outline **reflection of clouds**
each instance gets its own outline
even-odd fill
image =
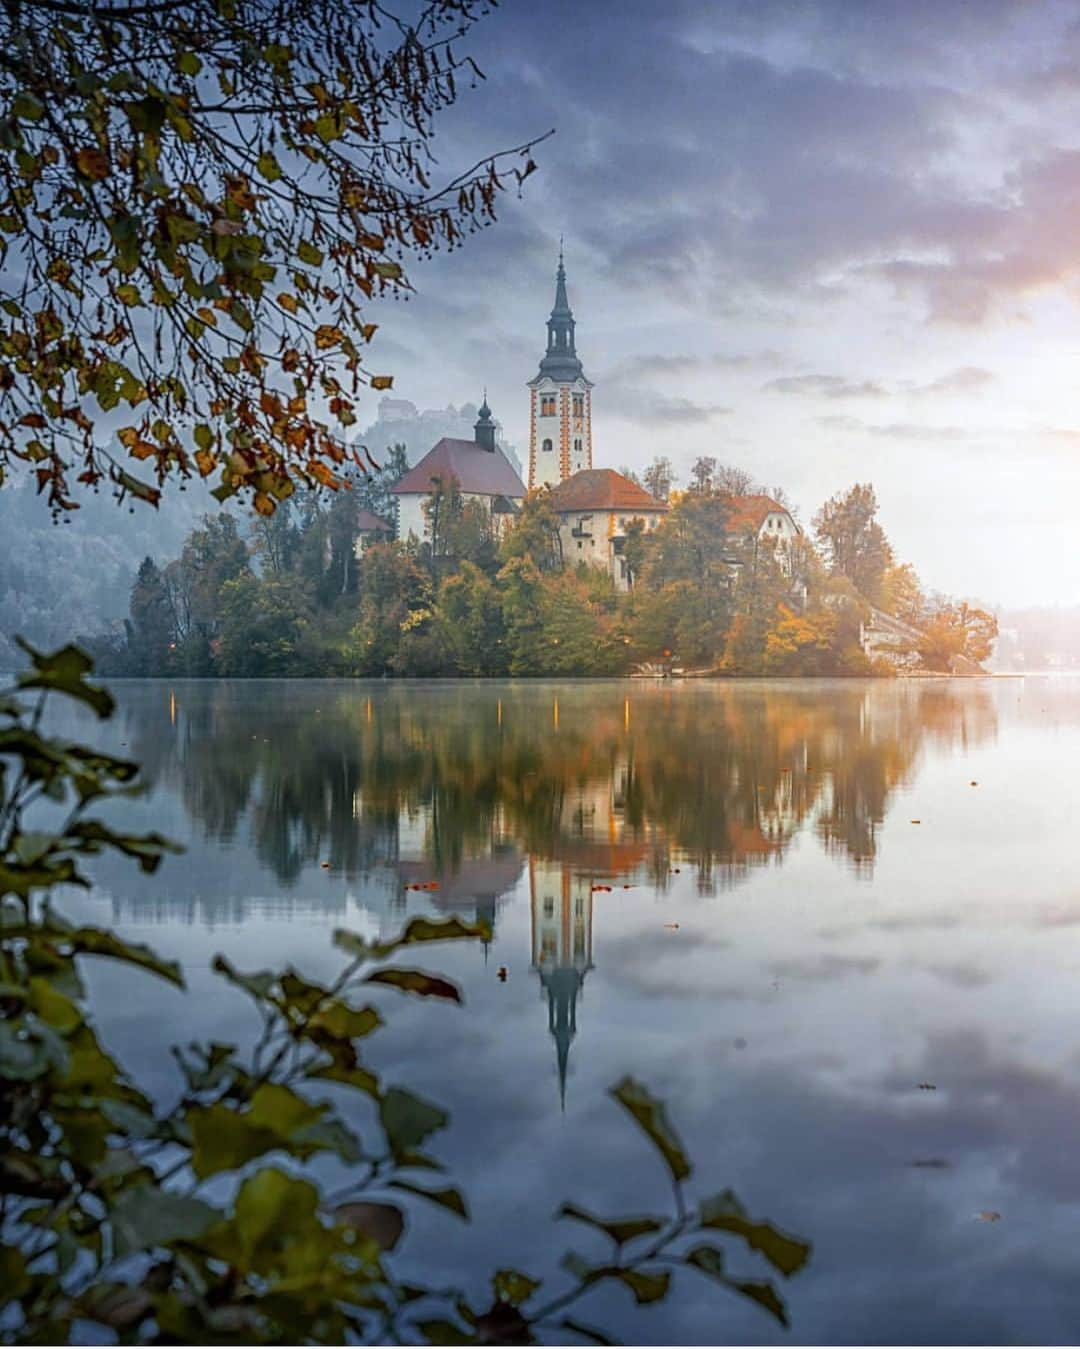
[[[769,972],[778,977],[806,982],[826,982],[854,975],[867,975],[874,972],[881,964],[880,959],[869,957],[848,957],[826,954],[818,957],[806,958],[774,962],[768,966]]]
[[[949,984],[961,989],[974,989],[983,987],[992,981],[992,975],[974,963],[966,962],[958,962],[949,964],[931,964],[923,967],[931,974]]]

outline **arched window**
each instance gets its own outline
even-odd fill
[[[580,454],[582,450],[582,439],[574,439],[574,451],[576,454]]]
[[[552,439],[548,438],[543,440],[542,445],[542,450],[546,452],[552,451],[553,447]]]

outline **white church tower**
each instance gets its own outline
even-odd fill
[[[592,468],[591,415],[591,382],[585,378],[575,347],[575,322],[568,302],[561,244],[556,280],[555,303],[547,324],[547,351],[540,363],[538,375],[528,384],[531,396],[528,488],[532,489],[545,484],[556,485],[580,470]]]

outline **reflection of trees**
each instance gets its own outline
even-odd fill
[[[996,733],[994,706],[984,690],[927,683],[809,685],[728,683],[677,687],[616,684],[547,685],[282,684],[160,684],[133,688],[125,702],[132,754],[146,762],[151,776],[177,789],[190,816],[215,840],[248,838],[259,859],[287,884],[321,861],[349,879],[420,861],[436,876],[454,876],[465,859],[487,858],[511,848],[598,875],[640,871],[661,884],[681,858],[695,865],[703,888],[730,883],[755,866],[781,860],[795,832],[810,821],[828,849],[865,866],[875,856],[875,835],[895,788],[911,776],[921,745],[966,746]]]

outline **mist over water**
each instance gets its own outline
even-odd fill
[[[471,1200],[472,1225],[429,1212],[406,1246],[436,1281],[475,1285],[500,1264],[547,1273],[566,1249],[592,1249],[578,1231],[551,1218],[563,1197],[600,1212],[645,1211],[666,1201],[665,1176],[604,1089],[628,1071],[663,1096],[694,1160],[699,1193],[733,1187],[750,1210],[814,1242],[812,1262],[785,1287],[792,1332],[689,1275],[661,1308],[634,1310],[624,1289],[594,1295],[580,1315],[632,1342],[1058,1342],[1074,1339],[1079,1307],[1080,1158],[1073,1143],[1080,1118],[1080,885],[1075,878],[1080,679],[976,681],[636,683],[127,683],[101,740],[144,763],[153,791],[123,814],[127,827],[155,826],[187,849],[152,877],[103,862],[93,894],[64,901],[67,911],[107,921],[184,963],[190,989],[182,995],[136,973],[88,970],[104,1035],[155,1092],[176,1089],[168,1044],[195,1038],[246,1040],[257,1028],[244,1001],[208,969],[218,950],[244,969],[291,964],[317,977],[337,970],[333,928],[392,933],[414,912],[456,912],[491,924],[492,942],[435,947],[419,962],[458,981],[466,1003],[449,1011],[388,993],[379,999],[389,1024],[369,1043],[377,1068],[448,1108],[452,1124],[433,1147]],[[753,1260],[732,1250],[732,1271],[757,1274]]]

